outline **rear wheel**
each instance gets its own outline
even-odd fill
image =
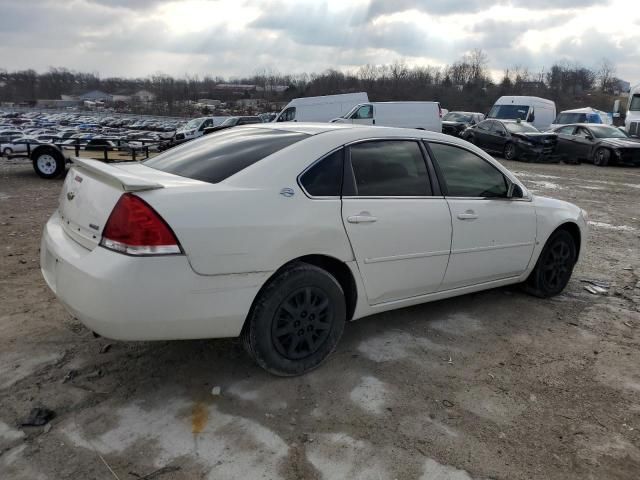
[[[600,148],[595,151],[593,161],[594,165],[603,167],[608,165],[610,160],[611,153],[608,149],[604,148]]]
[[[3,150],[3,155],[7,157],[9,157],[13,152],[14,151],[10,148],[8,147]]]
[[[577,257],[577,250],[575,241],[570,233],[566,230],[556,230],[548,240],[538,260],[534,269],[531,273],[525,284],[527,292],[542,298],[550,297],[558,294],[562,292],[566,286],[572,274]]]
[[[505,144],[504,149],[503,155],[506,160],[515,160],[516,156],[516,147],[513,143],[509,142]]]
[[[276,375],[285,376],[300,375],[317,367],[326,359],[335,348],[342,334],[346,320],[346,304],[343,290],[335,278],[326,271],[314,266],[303,263],[294,264],[272,279],[259,295],[250,313],[242,335],[243,344],[251,357],[264,369]]]
[[[34,153],[32,159],[33,167],[35,171],[41,178],[52,179],[61,175],[65,169],[65,159],[60,153],[52,149],[45,149]]]

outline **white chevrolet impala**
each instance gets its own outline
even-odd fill
[[[567,202],[531,195],[514,175],[478,148],[454,137],[424,131],[350,125],[346,124],[256,124],[222,131],[172,149],[142,163],[107,164],[78,158],[67,176],[57,209],[45,226],[41,248],[41,267],[45,280],[69,312],[98,334],[120,340],[162,340],[241,336],[248,352],[262,368],[279,375],[297,375],[318,366],[335,348],[347,321],[376,313],[509,284],[523,284],[529,292],[544,298],[562,292],[585,244],[586,224],[584,211]]]

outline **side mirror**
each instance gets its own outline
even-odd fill
[[[507,194],[507,198],[523,198],[524,194],[520,186],[512,182],[509,182],[509,185]]]
[[[590,141],[594,140],[593,139],[593,136],[591,135],[586,135],[585,138]]]
[[[498,132],[500,136],[504,137],[506,136],[506,132],[504,131],[500,131]]]

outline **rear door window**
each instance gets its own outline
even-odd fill
[[[432,195],[426,164],[420,148],[416,141],[402,140],[391,140],[387,141],[369,141],[350,146],[350,160],[355,180],[357,196],[428,196]]]
[[[146,166],[177,175],[210,183],[218,183],[272,154],[310,136],[303,133],[257,128],[246,129],[229,129],[197,139],[171,149],[155,157],[143,162]]]

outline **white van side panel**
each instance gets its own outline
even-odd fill
[[[439,108],[437,102],[373,102],[375,126],[383,126],[405,128],[415,128],[438,132],[441,132],[442,127]]]
[[[297,98],[290,101],[273,121],[277,122],[284,111],[291,107],[295,107],[296,109],[294,121],[328,122],[334,118],[342,116],[358,104],[368,102],[368,95],[364,92],[357,93]]]

